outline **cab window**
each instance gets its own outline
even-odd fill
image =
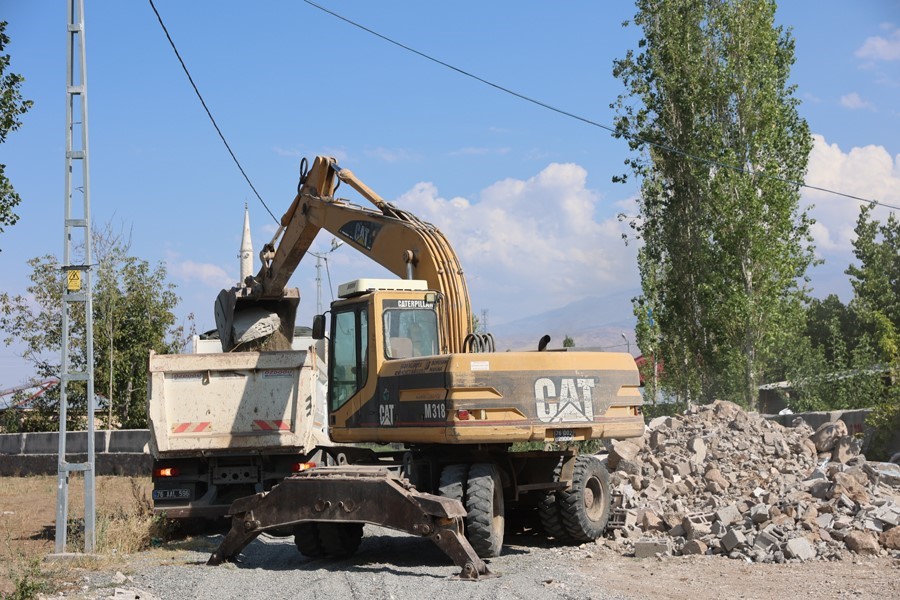
[[[439,354],[437,320],[435,312],[429,309],[408,309],[393,308],[383,310],[383,323],[385,335],[385,356],[389,359],[405,358],[423,356],[431,356]]]
[[[365,385],[367,379],[368,313],[365,305],[346,308],[333,314],[333,327],[331,344],[332,350],[332,359],[330,365],[330,410],[336,410]]]

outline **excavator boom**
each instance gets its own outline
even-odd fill
[[[277,248],[271,243],[261,251],[262,266],[258,274],[242,286],[222,291],[216,301],[216,321],[224,351],[229,351],[239,345],[245,326],[239,326],[241,313],[251,313],[250,321],[254,323],[260,310],[270,315],[277,314],[279,330],[289,343],[292,336],[298,298],[297,291],[286,287],[294,271],[306,254],[321,229],[326,230],[401,278],[425,280],[430,288],[440,293],[442,352],[462,352],[465,338],[471,329],[471,310],[468,291],[460,262],[444,235],[434,226],[384,200],[347,170],[339,167],[333,157],[317,157],[308,172],[301,166],[301,182],[296,196],[281,220],[282,232]],[[348,184],[373,205],[375,209],[364,208],[334,197],[339,181]]]

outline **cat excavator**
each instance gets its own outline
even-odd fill
[[[267,492],[240,499],[231,506],[232,528],[209,561],[213,565],[233,558],[262,531],[292,531],[298,550],[309,556],[349,556],[359,547],[365,522],[431,538],[462,570],[460,577],[473,580],[490,574],[483,560],[500,554],[507,516],[519,515],[540,524],[547,536],[561,543],[593,541],[603,533],[610,513],[609,475],[599,459],[574,450],[578,441],[642,436],[644,429],[638,372],[631,354],[548,350],[545,335],[534,352],[496,352],[491,335],[473,332],[470,302],[463,269],[452,247],[438,228],[384,200],[332,157],[319,156],[309,169],[303,160],[297,194],[282,219],[278,235],[261,251],[262,268],[239,287],[221,291],[214,306],[224,352],[290,343],[300,292],[285,286],[322,228],[392,272],[398,279],[358,279],[340,286],[330,310],[328,409],[329,436],[338,446],[321,448],[333,464],[298,473]],[[375,207],[366,209],[334,195],[344,182]],[[325,315],[314,317],[313,337],[325,338]],[[377,453],[358,444],[389,444],[394,450]]]

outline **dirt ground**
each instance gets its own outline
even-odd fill
[[[850,557],[842,561],[775,564],[748,563],[716,556],[692,556],[645,559],[637,559],[620,556],[604,549],[582,565],[582,569],[597,581],[598,588],[632,599],[669,598],[679,600],[757,599],[762,600],[781,600],[787,598],[829,599],[834,598],[874,598],[883,599],[900,597],[900,560],[885,558]]]
[[[55,552],[55,533],[57,490],[57,476],[28,476],[24,477],[0,477],[0,566],[0,597],[13,591],[12,579],[21,575],[26,563],[35,558],[42,559],[49,554]],[[126,511],[140,512],[140,502],[149,498],[150,478],[110,477],[95,478],[97,515]],[[84,515],[84,479],[80,474],[70,475],[69,490],[69,520],[82,519]],[[80,547],[70,547],[70,551],[83,551],[83,542],[78,529],[70,528],[68,539],[70,543],[82,543]]]
[[[530,548],[532,554],[562,555],[573,564],[579,574],[595,582],[598,595],[613,595],[625,598],[667,598],[695,600],[729,598],[779,599],[797,597],[820,598],[900,598],[900,560],[886,557],[871,558],[848,555],[843,561],[782,564],[753,564],[714,556],[638,559],[621,555],[603,545],[587,545],[577,548]],[[0,597],[13,591],[13,579],[20,575],[29,558],[40,559],[55,550],[53,542],[56,498],[56,478],[52,476],[0,478],[0,579]],[[142,556],[104,556],[87,570],[79,564],[62,567],[41,562],[41,570],[52,586],[50,591],[102,571],[134,573],[153,551]],[[138,511],[140,502],[134,495],[148,494],[149,478],[99,477],[97,481],[98,514],[130,507]],[[83,516],[83,479],[73,477],[70,483],[70,519]],[[547,588],[565,587],[565,582],[549,580],[544,583]],[[509,547],[513,551],[522,540],[512,539]]]

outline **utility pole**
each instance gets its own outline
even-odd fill
[[[92,262],[91,244],[88,136],[88,111],[84,32],[84,11],[83,0],[68,0],[68,41],[66,94],[67,98],[66,117],[64,244],[62,267],[64,282],[63,289],[59,424],[58,475],[55,552],[59,555],[66,553],[69,473],[84,472],[84,523],[85,553],[93,553],[96,544],[94,416],[95,407],[93,353],[92,286],[91,274]],[[84,382],[86,389],[87,417],[87,460],[83,463],[68,463],[66,457],[68,385],[72,382]],[[85,327],[84,344],[84,368],[80,371],[72,365],[72,355],[78,352],[78,339],[70,335],[71,317],[78,311],[83,311]],[[80,262],[73,263],[72,249],[78,247],[79,241],[85,250]],[[82,199],[80,211],[73,202],[74,191],[81,191]],[[75,164],[80,164],[80,169],[73,168]]]
[[[324,260],[327,270],[327,265],[328,255],[338,249],[344,243],[332,237],[331,249],[324,253],[319,253],[307,252],[316,258],[316,275],[317,297],[317,310],[316,314],[323,314],[322,287],[321,269]]]

